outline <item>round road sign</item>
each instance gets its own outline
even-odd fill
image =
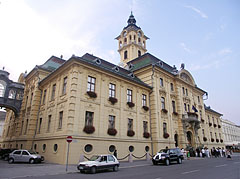
[[[68,143],[72,142],[73,138],[72,140],[72,136],[67,136],[67,141]]]

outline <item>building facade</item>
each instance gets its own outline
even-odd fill
[[[24,96],[19,116],[15,118],[10,110],[7,115],[6,120],[3,145],[8,147],[32,149],[37,151],[45,157],[47,161],[58,163],[66,163],[66,155],[67,147],[66,136],[72,136],[74,140],[70,145],[70,154],[69,162],[73,164],[78,162],[81,157],[89,157],[94,154],[105,153],[112,153],[117,150],[118,158],[123,159],[131,154],[137,158],[147,153],[154,154],[166,146],[183,148],[190,147],[223,147],[221,114],[205,106],[204,101],[208,93],[198,87],[189,71],[185,69],[183,63],[179,71],[175,66],[171,66],[149,53],[147,53],[146,44],[147,39],[140,27],[137,27],[135,17],[131,14],[128,20],[128,24],[116,39],[118,40],[121,66],[117,66],[93,55],[86,54],[81,57],[73,56],[67,61],[53,56],[42,65],[35,67],[29,74],[20,76],[20,82],[25,84]],[[212,119],[213,127],[209,125],[208,115]]]
[[[223,136],[225,141],[225,145],[229,147],[236,147],[240,149],[240,126],[238,126],[234,123],[228,120],[224,119],[222,119],[223,132]]]

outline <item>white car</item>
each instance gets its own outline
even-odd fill
[[[118,160],[117,159],[114,155],[93,155],[95,156],[91,157],[89,161],[84,162],[80,162],[77,167],[78,171],[79,169],[81,173],[85,172],[90,172],[94,174],[95,173],[100,170],[112,169],[114,171],[118,171],[118,169],[119,165],[120,165]]]

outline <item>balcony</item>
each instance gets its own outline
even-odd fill
[[[198,117],[199,116],[195,113],[189,112],[186,113],[188,114],[183,115],[183,120],[186,120],[188,122],[199,122]]]

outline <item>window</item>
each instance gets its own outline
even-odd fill
[[[200,97],[198,95],[198,103],[200,103]]]
[[[126,45],[127,41],[127,38],[124,38],[124,42]]]
[[[108,161],[115,162],[115,159],[112,157],[114,156],[108,155]],[[112,151],[113,152],[116,150]]]
[[[163,133],[167,133],[167,123],[163,123]]]
[[[141,43],[141,39],[139,38],[138,37],[138,42]]]
[[[134,146],[129,146],[129,152],[133,152],[134,150]]]
[[[190,105],[188,103],[187,108],[188,106],[188,112],[190,112]]]
[[[67,81],[67,77],[65,77],[63,81],[62,95],[66,94]]]
[[[170,83],[170,87],[171,91],[174,91],[174,88],[173,83]]]
[[[184,104],[184,109],[186,113],[187,111],[187,106],[185,102]]]
[[[202,130],[202,134],[204,138],[205,137],[205,133],[203,128]]]
[[[109,97],[115,97],[116,87],[116,85],[111,83],[109,85]]]
[[[172,101],[172,106],[173,112],[176,112],[176,108],[175,101]]]
[[[91,144],[87,144],[87,146],[86,144],[84,148],[85,152],[87,152],[88,153],[92,151],[93,150],[93,146]]]
[[[210,118],[208,114],[208,123],[210,123]]]
[[[26,108],[28,104],[27,105],[28,101],[28,95],[26,98]]]
[[[4,97],[5,89],[4,85],[1,83],[0,84],[0,97]]]
[[[11,89],[9,92],[9,94],[8,98],[13,99],[15,99],[16,93],[16,91]]]
[[[54,100],[55,96],[56,89],[56,85],[55,83],[52,87],[52,91],[51,100]]]
[[[199,111],[200,115],[200,119],[202,119],[202,111],[201,110]]]
[[[147,106],[146,101],[146,95],[144,94],[142,94],[142,106]]]
[[[161,97],[161,105],[162,109],[165,109],[165,98],[163,97]]]
[[[132,90],[128,89],[127,90],[127,102],[132,102]]]
[[[148,122],[147,121],[143,121],[143,130],[144,132],[148,132]]]
[[[39,119],[39,125],[38,132],[39,134],[41,130],[42,118]]]
[[[184,90],[186,91],[186,96],[188,96],[188,89]]]
[[[42,104],[45,104],[45,102],[47,90],[45,88],[44,92]]]
[[[136,35],[134,35],[134,40],[136,40]]]
[[[138,57],[142,56],[141,55],[141,51],[139,49],[138,51]]]
[[[20,155],[21,153],[21,151],[16,151],[15,150],[14,155]]]
[[[51,122],[51,117],[53,116],[49,115],[48,117],[48,121],[47,132],[51,131],[50,130]]]
[[[57,152],[58,148],[58,144],[54,144],[54,148],[53,146],[54,152]]]
[[[127,59],[128,58],[128,54],[127,51],[128,50],[124,51],[124,59]]]
[[[185,95],[185,88],[183,86],[182,89],[183,95]]]
[[[88,82],[87,91],[95,92],[95,88],[96,78],[89,76],[88,77]]]
[[[26,121],[25,131],[24,134],[27,134],[28,126],[28,118]]]
[[[24,121],[22,121],[21,128],[21,133],[20,131],[21,135],[23,131]]]
[[[43,152],[47,151],[46,150],[46,144],[43,144],[42,149]]]
[[[133,130],[133,119],[128,118],[128,130]]]
[[[33,95],[33,93],[31,93],[30,106],[32,105]]]
[[[161,79],[160,77],[160,87],[163,87],[164,86],[163,81],[162,77]]]
[[[59,118],[58,129],[61,129],[62,127],[63,113],[63,111],[59,112]]]
[[[213,116],[212,119],[214,125],[215,123],[214,117]]]
[[[115,116],[109,115],[109,127],[110,129],[114,129],[115,127]]]
[[[85,126],[93,126],[93,121],[94,113],[92,112],[86,111],[85,122]]]

